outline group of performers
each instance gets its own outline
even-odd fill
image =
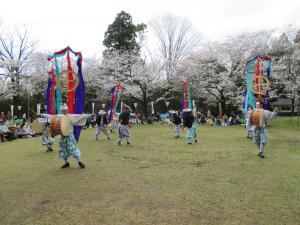
[[[121,142],[123,138],[125,138],[128,146],[130,143],[130,134],[129,130],[130,122],[130,116],[133,115],[132,111],[128,105],[124,104],[123,109],[120,113],[115,113],[119,116],[119,120],[117,122],[115,114],[112,115],[112,119],[110,122],[107,115],[105,111],[101,109],[98,113],[96,117],[96,125],[97,123],[96,130],[96,140],[98,140],[98,137],[101,132],[102,131],[105,135],[108,141],[109,140],[110,140],[108,129],[109,124],[110,126],[110,133],[114,133],[114,128],[115,130],[118,126],[118,142],[117,140],[118,145],[121,145]]]
[[[64,163],[60,168],[67,168],[71,166],[68,160],[69,156],[71,156],[76,159],[80,168],[85,168],[85,164],[81,161],[80,156],[80,151],[77,145],[77,142],[74,136],[72,126],[82,126],[85,124],[87,117],[92,116],[89,114],[68,114],[68,106],[63,104],[62,109],[62,114],[55,115],[45,114],[40,114],[40,117],[46,118],[46,122],[41,118],[41,124],[44,123],[44,129],[42,135],[42,145],[45,145],[47,149],[46,152],[53,152],[53,135],[50,131],[50,124],[55,125],[54,118],[61,117],[69,117],[71,125],[68,133],[64,134],[60,133],[59,148],[59,157],[63,159]],[[113,123],[111,130],[118,126],[118,139],[117,144],[120,145],[123,138],[125,138],[128,146],[130,143],[130,133],[129,128],[130,124],[129,120],[132,113],[130,107],[124,104],[123,110],[119,114],[119,119],[118,123],[115,119],[111,121]],[[107,129],[109,123],[108,119],[104,110],[100,110],[96,118],[97,127],[96,128],[96,140],[98,140],[99,135],[102,131],[108,140],[110,140],[109,134]],[[113,132],[113,130],[110,131]]]
[[[81,128],[85,123],[90,114],[82,114],[84,107],[84,83],[81,70],[82,57],[80,52],[74,52],[71,48],[67,47],[61,51],[55,53],[47,59],[54,64],[52,69],[48,71],[49,79],[46,95],[47,104],[49,107],[46,114],[40,114],[40,117],[45,118],[44,128],[42,138],[42,144],[46,146],[48,152],[53,152],[53,137],[60,134],[59,147],[59,157],[63,159],[64,163],[60,168],[66,168],[71,167],[68,158],[71,156],[76,159],[80,168],[85,168],[85,164],[80,160],[80,151],[77,145],[79,138]],[[131,108],[124,103],[120,113],[114,112],[117,108],[117,106],[124,89],[120,83],[112,88],[112,102],[109,117],[104,110],[100,110],[96,117],[96,140],[98,140],[100,133],[103,132],[107,140],[110,140],[108,128],[110,123],[110,133],[114,133],[114,129],[118,128],[118,137],[117,144],[121,145],[122,139],[126,139],[127,146],[131,144],[130,139],[130,116],[133,114]],[[175,138],[179,138],[181,127],[185,128],[188,144],[197,143],[197,125],[191,108],[193,108],[191,100],[190,90],[187,80],[182,87],[182,112],[173,110],[169,111],[171,121],[175,126]],[[252,137],[254,142],[258,147],[258,156],[264,158],[264,148],[268,141],[268,137],[266,125],[266,121],[275,117],[277,114],[263,109],[258,101],[255,109],[249,111],[246,116],[247,137]],[[253,112],[261,112],[260,124],[253,124],[251,120]],[[66,55],[68,68],[59,68],[58,60]],[[70,55],[71,54],[78,58],[76,64],[78,69],[78,73],[73,71]],[[62,105],[62,94],[66,92],[68,99],[68,105]],[[62,126],[67,126],[63,132]],[[118,121],[115,117],[118,116]]]
[[[188,144],[192,144],[193,140],[197,143],[197,124],[195,120],[193,113],[192,115],[192,110],[188,108],[185,108],[181,114],[179,110],[178,111],[170,110],[169,112],[171,116],[171,121],[175,126],[175,138],[179,138],[180,132],[180,127],[182,123],[183,125],[183,127],[186,128],[186,137],[188,141]]]

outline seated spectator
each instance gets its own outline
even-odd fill
[[[10,111],[9,110],[6,116],[6,120],[10,121],[11,120],[13,119],[12,115]]]
[[[17,123],[16,125],[16,129],[14,134],[15,138],[23,138],[27,136],[23,128],[24,125],[23,124],[21,125]]]
[[[26,123],[23,128],[24,131],[28,138],[29,137],[34,137],[35,135],[35,133],[31,127],[32,126]]]
[[[5,124],[3,120],[1,118],[0,120],[0,137],[2,142],[4,142],[5,139],[8,139],[10,142],[12,139],[13,134],[12,133]]]
[[[241,124],[241,118],[237,115],[235,120],[235,124]]]
[[[226,113],[225,113],[223,117],[223,124],[221,125],[227,125],[228,121],[228,117]]]
[[[7,118],[6,117],[4,113],[5,112],[2,112],[0,118],[2,120],[5,122]]]

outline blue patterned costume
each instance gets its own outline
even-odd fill
[[[197,124],[194,122],[191,128],[188,128],[187,126],[186,131],[186,138],[188,139],[189,143],[193,143],[192,142],[193,139],[197,140],[197,133],[198,135],[197,130]]]
[[[63,159],[65,162],[65,166],[67,163],[69,168],[68,158],[70,156],[74,157],[77,161],[78,161],[79,165],[83,165],[83,163],[81,163],[80,156],[80,150],[78,149],[76,140],[74,136],[74,134],[72,128],[69,132],[69,135],[65,136],[61,135],[60,137],[59,144],[60,151],[59,149],[59,157]],[[91,115],[85,114],[68,114],[66,115],[55,115],[58,116],[67,116],[69,117],[72,124],[73,125],[80,126],[84,126],[86,123],[87,118]],[[41,116],[47,118],[51,121],[53,117],[53,115],[45,114],[41,114]],[[83,168],[85,167],[80,166]]]
[[[52,150],[53,140],[49,139],[49,131],[47,127],[43,132],[42,137],[42,145],[45,145],[49,151],[51,148]]]
[[[60,150],[59,151],[59,157],[63,159],[66,163],[68,161],[68,157],[71,156],[75,158],[79,163],[80,159],[80,150],[78,149],[76,141],[72,130],[69,134],[68,136],[61,136],[59,143]]]
[[[258,154],[259,156],[263,156],[264,154],[264,148],[265,146],[268,142],[268,134],[266,125],[265,122],[271,119],[276,118],[277,114],[276,112],[271,112],[267,110],[263,110],[264,114],[264,125],[261,127],[255,127],[254,125],[253,138],[253,143],[257,145],[258,149]],[[261,109],[255,109],[255,111],[259,111]]]
[[[184,125],[186,128],[186,137],[188,140],[188,144],[192,144],[192,140],[194,139],[196,143],[197,141],[197,125],[194,118],[193,114],[189,111],[185,112],[184,111],[183,122],[184,120]]]

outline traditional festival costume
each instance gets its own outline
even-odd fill
[[[47,152],[49,152],[53,151],[52,144],[53,146],[53,139],[49,138],[50,135],[49,130],[49,126],[45,127],[45,128],[42,134],[42,145],[45,145],[47,148]]]
[[[264,158],[264,150],[265,146],[268,142],[268,134],[266,125],[266,121],[276,118],[277,114],[277,112],[273,112],[266,110],[256,108],[256,109],[253,110],[253,112],[262,112],[262,124],[260,125],[259,126],[257,122],[255,126],[254,125],[253,139],[253,143],[257,145],[258,149],[258,156]]]
[[[48,86],[46,92],[47,114],[42,114],[42,117],[46,117],[50,121],[51,135],[60,135],[60,139],[59,144],[60,148],[59,153],[59,157],[63,159],[66,163],[61,167],[63,168],[71,167],[68,161],[68,157],[71,155],[77,160],[80,167],[85,169],[85,165],[80,161],[80,151],[77,146],[77,143],[79,139],[82,127],[86,124],[86,120],[91,115],[83,114],[85,102],[85,90],[84,81],[82,73],[82,56],[81,52],[75,52],[68,46],[66,48],[56,52],[48,57],[48,61],[52,63],[52,67],[48,72]],[[65,95],[67,98],[67,105],[62,105],[62,100]],[[69,129],[62,129],[63,125],[68,128]]]
[[[114,113],[112,113],[110,124],[110,133],[114,133],[114,130],[118,127],[118,123],[116,117]],[[108,113],[110,116],[110,111]]]
[[[180,126],[182,122],[181,123],[181,119],[177,112],[173,111],[169,112],[172,113],[172,121],[175,126],[175,138],[179,138],[180,132]]]
[[[104,110],[100,110],[96,118],[96,124],[97,122],[96,131],[96,140],[98,140],[98,137],[101,132],[102,130],[108,140],[110,139],[109,135],[107,131],[108,120],[106,114]]]
[[[184,123],[184,127],[186,127],[186,137],[188,140],[188,144],[192,144],[193,138],[197,143],[197,125],[196,125],[194,117],[191,111],[191,109],[185,109],[184,112],[184,119],[183,117]]]
[[[64,135],[60,133],[59,148],[60,148],[59,153],[59,157],[63,159],[65,163],[62,167],[63,168],[71,167],[70,166],[68,161],[68,157],[71,156],[76,159],[78,163],[81,168],[85,168],[85,164],[82,163],[80,157],[81,154],[79,149],[78,149],[76,140],[74,135],[73,126],[84,126],[88,117],[91,115],[87,114],[69,114],[63,115],[61,114],[57,115],[41,114],[42,117],[46,118],[50,121],[50,125],[51,124],[54,118],[66,116],[69,117],[71,125],[68,133]]]
[[[119,113],[117,111],[118,104],[120,101],[122,95],[124,91],[124,87],[119,83],[120,84],[115,84],[113,88],[111,90],[111,103],[110,107],[108,120],[109,120],[111,126],[110,131],[112,133],[114,133],[114,128],[115,130],[118,126],[118,123],[116,117]]]
[[[119,116],[119,123],[120,121],[119,130],[118,145],[121,145],[121,142],[123,138],[126,138],[127,144],[130,144],[130,140],[129,125],[130,114],[129,107],[125,105],[124,106],[125,110],[122,111]]]

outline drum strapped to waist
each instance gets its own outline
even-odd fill
[[[42,134],[45,128],[45,124],[42,124],[38,122],[39,121],[35,119],[32,123],[32,128],[36,134]]]
[[[71,129],[71,121],[69,117],[67,116],[53,116],[52,120],[50,124],[50,132],[52,136],[60,135],[67,136],[68,136]]]
[[[255,125],[257,127],[263,127],[264,123],[264,112],[262,111],[251,111],[250,116],[250,123],[251,125]]]

